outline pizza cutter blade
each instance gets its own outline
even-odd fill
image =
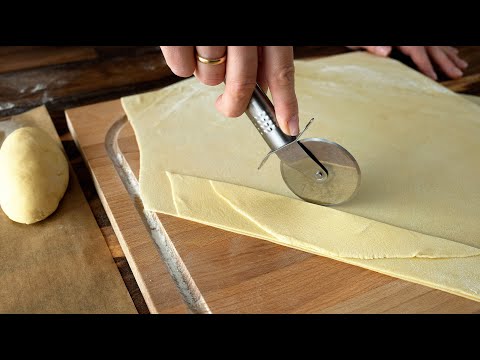
[[[313,118],[298,136],[289,136],[283,133],[277,123],[273,105],[258,85],[257,85],[247,108],[246,113],[266,142],[272,150],[260,164],[259,169],[271,154],[276,154],[281,161],[281,171],[282,177],[289,189],[300,198],[309,202],[322,205],[336,205],[346,202],[355,196],[360,185],[361,172],[357,161],[347,150],[337,143],[321,138],[315,138],[299,139],[313,120]]]

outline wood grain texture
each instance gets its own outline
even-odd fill
[[[79,104],[86,104],[93,101],[100,101],[121,96],[126,93],[133,93],[157,87],[163,86],[176,80],[166,64],[161,53],[154,52],[136,56],[136,61],[132,62],[129,57],[121,56],[110,58],[100,58],[89,61],[77,63],[70,63],[50,66],[47,72],[44,68],[27,69],[21,72],[12,72],[0,74],[0,116],[5,116],[22,112],[29,108],[44,104],[47,104],[48,111],[64,109],[72,102]]]
[[[60,52],[58,47],[34,46],[18,46],[14,47],[0,47],[0,74],[3,73],[59,64],[89,60],[94,59],[97,55],[94,49],[90,47],[63,47]]]
[[[97,189],[104,189],[98,193],[110,221],[124,252],[150,312],[157,313],[186,313],[188,310],[161,258],[157,252],[129,194],[123,190],[124,186],[107,154],[104,142],[106,134],[112,124],[124,115],[119,101],[103,103],[95,106],[89,106],[68,110],[66,113],[70,131],[81,152],[84,159],[89,159],[90,167],[94,184]],[[79,119],[81,126],[73,127],[74,119]],[[80,146],[80,142],[85,143],[85,147]],[[101,171],[93,171],[94,168]]]
[[[436,313],[463,313],[480,312],[480,303],[326,258],[284,247],[262,240],[229,232],[171,216],[158,214],[159,218],[207,303],[213,313]],[[112,216],[121,211],[123,218],[114,221],[128,223],[128,234],[117,230],[117,235],[123,239],[122,246],[131,264],[148,262],[144,258],[152,254],[136,252],[133,244],[139,240],[129,238],[146,230],[135,214],[126,214],[129,200],[125,188],[113,185],[111,181],[113,164],[104,154],[104,143],[105,133],[114,121],[122,115],[119,101],[99,104],[67,111],[68,122],[73,136],[81,149],[96,181],[97,190],[107,211]],[[139,153],[133,131],[128,123],[122,131],[118,142],[121,150],[126,156],[131,167],[137,177],[139,170]],[[155,304],[161,302],[150,289],[155,284],[149,283],[140,287],[144,296],[152,299]],[[182,311],[182,305],[169,305],[160,308],[169,312]]]
[[[77,177],[85,197],[108,246],[110,251],[132,299],[138,313],[145,314],[149,313],[148,307],[143,297],[126,258],[111,225],[107,215],[96,192],[90,172],[82,158],[80,153],[73,140],[69,132],[64,134],[60,137],[68,158]]]

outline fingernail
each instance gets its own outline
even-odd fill
[[[388,46],[377,46],[376,49],[379,55],[380,55],[384,56],[388,54],[390,50],[390,47]]]
[[[435,80],[438,80],[438,77],[436,73],[432,71],[430,74],[430,77]]]
[[[468,63],[466,61],[462,60],[460,60],[460,63],[463,68],[467,68],[468,67]]]
[[[298,115],[294,115],[288,122],[288,126],[289,130],[291,136],[295,136],[298,135],[299,131],[299,122]]]
[[[463,74],[463,73],[460,69],[456,68],[453,68],[452,70],[452,74],[457,77],[461,77]]]

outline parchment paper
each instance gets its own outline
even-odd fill
[[[108,248],[74,174],[70,167],[70,177],[68,189],[56,212],[44,221],[30,225],[26,225],[13,222],[0,209],[0,313],[136,313],[136,310]],[[0,121],[0,144],[12,129],[18,125],[39,127],[46,131],[55,139],[60,141],[46,108],[43,106],[13,117],[8,122]]]

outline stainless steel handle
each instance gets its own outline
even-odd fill
[[[276,119],[275,112],[273,105],[267,96],[257,84],[250,101],[245,112],[257,129],[265,141],[272,150],[276,150],[281,147],[295,140],[297,137],[287,135],[281,130]]]

